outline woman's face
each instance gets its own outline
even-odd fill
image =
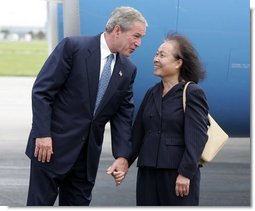
[[[176,42],[171,40],[172,41],[167,41],[161,44],[154,58],[154,75],[163,78],[179,77],[180,69],[180,68],[182,64],[182,60],[181,59],[177,60],[173,55],[175,54],[173,53],[177,51],[177,46]]]

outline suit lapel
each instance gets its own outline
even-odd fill
[[[162,108],[161,110],[162,106],[162,95],[161,97],[162,91],[162,84],[160,83],[153,91],[153,96],[155,105],[158,113],[161,119]]]
[[[88,83],[89,92],[90,100],[90,109],[93,114],[94,110],[95,104],[96,99],[99,81],[100,65],[100,48],[99,46],[92,49],[89,49],[89,54],[86,59],[86,63]],[[99,44],[99,39],[98,41],[98,46]]]
[[[112,75],[105,93],[99,106],[96,112],[96,114],[102,110],[105,105],[106,105],[113,95],[117,89],[119,85],[123,80],[125,77],[125,71],[123,68],[122,62],[118,54],[117,53],[116,62],[113,71]]]

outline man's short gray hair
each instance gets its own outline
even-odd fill
[[[128,31],[132,26],[134,22],[139,22],[144,23],[147,28],[148,25],[146,20],[143,16],[139,11],[131,7],[118,7],[112,12],[111,16],[107,22],[105,30],[108,32],[112,32],[115,26],[118,25],[120,26],[122,31]]]

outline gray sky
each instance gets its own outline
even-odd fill
[[[31,27],[29,26],[37,27],[41,27],[45,26],[47,14],[47,6],[46,8],[47,3],[46,0],[0,0],[0,27],[16,26],[20,26]]]

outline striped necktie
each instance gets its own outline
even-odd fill
[[[111,53],[107,58],[107,60],[104,66],[101,77],[99,81],[99,83],[97,95],[95,108],[94,111],[94,115],[102,99],[107,87],[111,77],[111,64],[114,57],[113,53],[112,55]]]

